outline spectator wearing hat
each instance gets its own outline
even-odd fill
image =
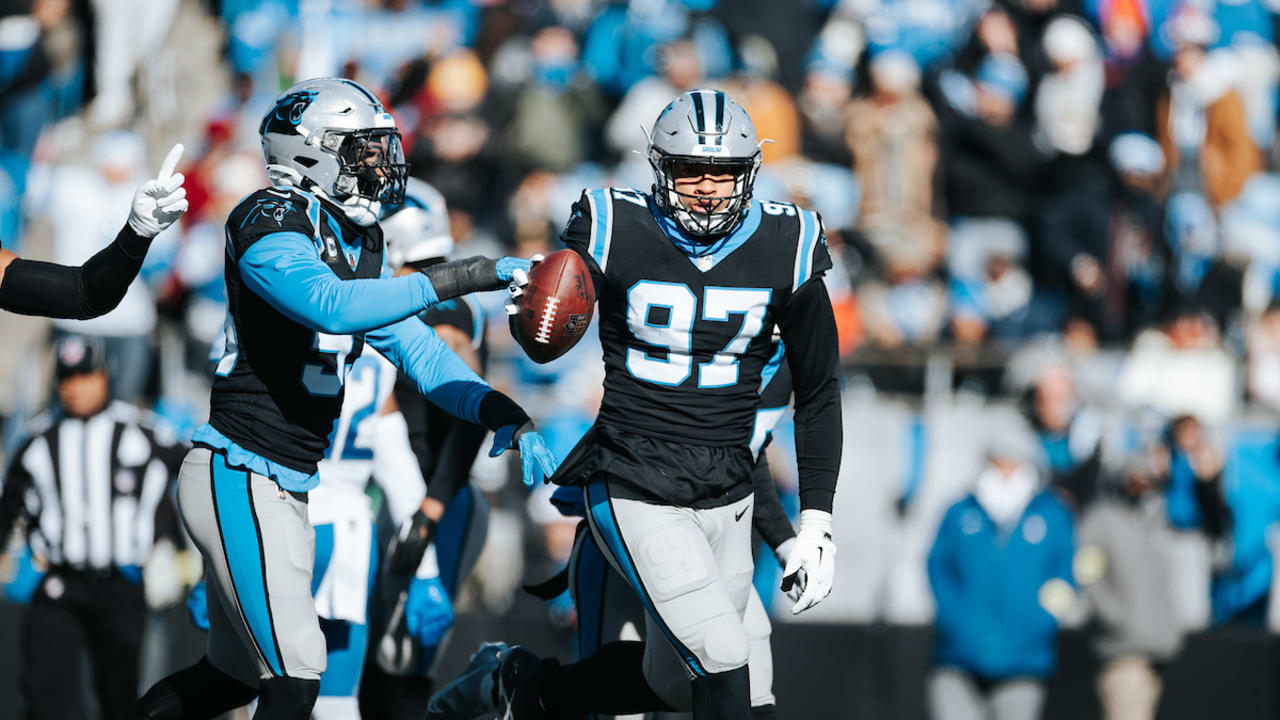
[[[1045,696],[1045,681],[1054,671],[1056,637],[1060,621],[1074,606],[1072,559],[1074,550],[1072,518],[1067,508],[1042,483],[1038,464],[1041,451],[1032,432],[1015,412],[992,411],[985,462],[971,491],[949,509],[942,520],[926,566],[936,605],[934,669],[927,686],[930,716],[938,720],[989,718],[996,720],[1032,720],[1039,717]]]
[[[19,681],[28,719],[78,717],[80,653],[87,651],[102,718],[117,718],[135,701],[139,679],[139,654],[147,606],[142,572],[159,537],[167,537],[179,545],[183,543],[168,488],[185,450],[161,427],[127,403],[110,402],[101,341],[69,335],[55,347],[58,408],[33,422],[33,435],[16,449],[0,493],[0,538],[7,538],[19,517],[25,518],[27,538],[36,563],[48,569],[33,594],[22,632],[22,675]]]

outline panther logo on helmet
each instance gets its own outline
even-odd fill
[[[287,133],[293,132],[300,123],[303,114],[316,98],[317,93],[313,91],[299,91],[286,94],[276,100],[275,107],[264,117],[260,130],[260,134],[271,132]]]

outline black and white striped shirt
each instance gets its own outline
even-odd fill
[[[18,515],[26,515],[32,552],[50,564],[84,570],[108,571],[114,567],[138,567],[144,565],[158,533],[177,537],[177,519],[168,490],[186,449],[169,432],[153,421],[149,415],[125,403],[115,402],[89,418],[37,419],[31,437],[15,452],[0,495],[0,544],[7,538]]]

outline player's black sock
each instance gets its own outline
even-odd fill
[[[752,720],[779,720],[779,716],[777,712],[776,705],[770,704],[769,705],[753,706],[751,710],[751,716]]]
[[[588,658],[562,667],[553,659],[544,660],[543,673],[540,686],[542,705],[552,717],[577,717],[590,713],[615,715],[674,710],[650,689],[643,675],[644,643],[635,641],[619,641],[603,645]]]
[[[694,679],[692,686],[693,720],[736,720],[751,716],[749,675],[747,666],[744,666],[727,672],[713,673]]]
[[[289,677],[277,677],[261,681],[261,690],[254,720],[309,720],[312,710],[317,698],[320,684],[318,679],[314,680]]]
[[[258,694],[258,688],[243,684],[212,666],[205,657],[198,662],[159,681],[125,712],[120,720],[209,720],[231,710],[249,704]]]

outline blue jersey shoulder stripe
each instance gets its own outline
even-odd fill
[[[607,263],[612,231],[612,203],[606,188],[588,191],[588,197],[592,213],[592,233],[589,248],[591,256],[603,272]]]
[[[820,234],[820,227],[816,215],[811,211],[797,208],[800,227],[794,276],[794,283],[793,288],[798,288],[809,279],[812,273],[813,252]]]

